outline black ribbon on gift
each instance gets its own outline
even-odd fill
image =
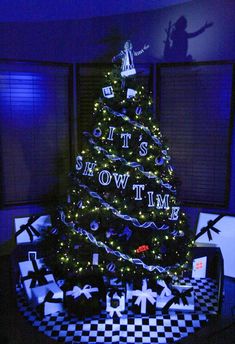
[[[31,216],[26,224],[21,225],[19,231],[16,232],[16,237],[18,236],[25,231],[26,231],[29,236],[31,243],[33,240],[33,235],[37,236],[38,238],[40,235],[40,234],[33,225],[33,223],[41,216]]]
[[[182,292],[175,288],[172,289],[173,298],[170,299],[163,308],[162,311],[164,313],[166,313],[168,311],[172,304],[180,304],[180,301],[182,301],[183,305],[188,305],[188,302],[187,297],[190,297],[193,290],[192,286],[191,288],[188,289]]]
[[[34,271],[29,271],[27,276],[22,277],[22,282],[24,282],[26,280],[31,279],[30,288],[36,287],[37,282],[39,286],[47,284],[48,282],[45,276],[46,275],[50,273],[45,267],[43,267],[39,269],[37,264],[36,260],[31,260],[33,267]]]
[[[54,294],[52,291],[48,291],[48,292],[45,297],[43,301],[43,302],[38,305],[37,304],[36,310],[38,314],[42,317],[44,316],[45,306],[46,302],[53,303],[61,303],[63,301],[62,298],[53,298]]]
[[[220,231],[220,230],[214,227],[215,224],[225,216],[223,215],[219,215],[216,219],[208,221],[207,226],[201,228],[200,232],[196,235],[195,240],[196,240],[205,233],[207,233],[209,241],[213,240],[212,239],[211,231],[213,231],[218,234]]]

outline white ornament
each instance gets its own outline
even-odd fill
[[[145,189],[145,185],[143,184],[133,184],[132,189],[137,191],[136,192],[135,200],[142,200],[142,198],[141,191]]]
[[[111,126],[110,128],[109,126],[109,133],[107,139],[108,140],[113,141],[113,135],[114,131],[116,128]]]
[[[114,178],[116,185],[118,189],[121,187],[123,188],[121,189],[125,189],[126,187],[127,182],[130,176],[131,175],[126,174],[122,175],[121,174],[113,173]]]
[[[114,94],[112,86],[109,86],[102,88],[102,91],[105,98],[113,98],[114,96]]]
[[[83,174],[84,175],[93,176],[93,174],[94,176],[93,171],[96,165],[96,163],[88,162],[87,161],[84,169]]]
[[[142,141],[142,134],[140,134],[139,139],[139,141]]]
[[[99,179],[100,184],[104,185],[105,186],[110,184],[112,177],[111,173],[107,170],[102,170],[99,174],[98,181]]]
[[[82,169],[83,165],[82,160],[83,159],[82,156],[78,155],[76,158],[76,170],[78,170]]]
[[[165,194],[163,198],[161,194],[157,194],[156,197],[157,195],[157,204],[156,208],[159,209],[165,209],[169,208],[168,202],[169,200],[169,194]]]
[[[148,142],[141,142],[140,146],[139,155],[142,156],[146,156],[148,151],[147,146],[148,148]]]
[[[127,99],[129,99],[135,97],[135,96],[137,93],[137,91],[133,89],[128,88],[127,91]]]
[[[121,136],[121,138],[124,138],[122,148],[129,148],[128,142],[129,144],[129,139],[131,138],[131,134],[127,133],[122,133]]]
[[[172,207],[172,212],[170,217],[168,218],[171,220],[178,220],[178,216],[179,218],[178,213],[179,213],[180,207],[176,206],[174,207]]]

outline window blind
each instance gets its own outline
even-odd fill
[[[70,115],[70,89],[69,91],[71,69],[69,65],[59,65],[32,63],[0,62],[0,110],[1,158],[2,190],[1,195],[2,203],[6,205],[13,204],[40,202],[57,199],[63,189],[63,182],[68,171],[70,159],[70,125],[69,121]]]
[[[228,200],[229,167],[230,159],[230,138],[232,77],[232,64],[216,64],[184,65],[159,65],[158,72],[159,117],[161,130],[168,142],[176,175],[180,183],[178,189],[180,199],[187,205],[218,207],[225,207]]]

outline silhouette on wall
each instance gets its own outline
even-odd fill
[[[165,46],[164,47],[164,61],[193,61],[192,55],[188,55],[188,39],[193,38],[203,33],[205,30],[213,25],[213,23],[206,23],[198,30],[189,34],[186,30],[187,26],[187,19],[182,15],[173,25],[170,20],[168,27],[165,31],[167,36],[164,42]]]

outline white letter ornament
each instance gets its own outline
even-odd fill
[[[126,174],[122,175],[121,174],[113,173],[114,178],[116,185],[118,189],[121,187],[123,188],[121,189],[125,189],[126,187],[127,182],[130,176],[131,175]]]
[[[131,138],[131,134],[127,133],[122,133],[121,136],[121,138],[124,138],[122,148],[129,148],[128,142],[129,144],[129,139]]]
[[[111,173],[107,170],[102,170],[99,174],[98,181],[99,179],[99,183],[105,186],[109,185],[111,181],[112,177]]]
[[[87,161],[84,169],[83,174],[84,175],[93,176],[93,174],[94,176],[93,171],[96,165],[96,163],[88,162]]]
[[[168,202],[169,198],[169,194],[165,194],[163,198],[161,194],[157,194],[157,204],[156,208],[159,209],[165,209],[169,208]]]
[[[128,100],[130,98],[136,97],[135,96],[137,92],[136,90],[128,88],[127,91],[127,96]]]
[[[178,220],[178,216],[179,218],[178,214],[180,209],[180,207],[176,206],[178,207],[172,207],[172,212],[170,218],[169,216],[169,220]]]
[[[146,156],[148,151],[147,146],[148,148],[148,142],[141,142],[140,146],[139,155],[142,156]]]
[[[141,191],[145,189],[145,185],[143,184],[133,184],[132,189],[137,191],[136,192],[135,200],[142,200],[142,198]]]
[[[111,126],[110,128],[109,126],[109,133],[107,139],[108,140],[113,141],[113,137],[114,131],[116,128]]]

